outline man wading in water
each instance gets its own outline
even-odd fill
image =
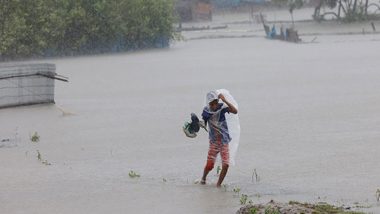
[[[208,105],[203,110],[202,117],[206,125],[208,122],[209,128],[209,147],[206,166],[205,165],[203,176],[201,180],[201,184],[206,184],[206,178],[209,172],[213,169],[215,162],[216,157],[219,152],[221,154],[222,164],[222,169],[217,183],[217,187],[220,187],[227,173],[229,165],[229,145],[228,145],[231,140],[231,138],[228,131],[228,127],[225,116],[226,113],[230,113],[237,114],[238,112],[235,106],[228,102],[222,94],[217,95],[216,91],[212,91],[207,94],[206,98]],[[224,103],[219,103],[219,99],[223,102]]]

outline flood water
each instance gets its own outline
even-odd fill
[[[239,207],[239,197],[232,190],[238,187],[256,203],[264,203],[272,199],[285,202],[291,200],[311,202],[324,201],[339,205],[352,205],[357,202],[370,208],[363,211],[380,212],[375,193],[380,184],[379,152],[380,148],[380,84],[379,62],[380,37],[375,35],[360,36],[329,36],[321,38],[318,43],[294,44],[257,38],[211,39],[176,42],[170,49],[111,55],[44,60],[56,64],[57,73],[69,77],[70,83],[56,82],[56,105],[41,105],[0,110],[0,139],[9,138],[15,145],[0,147],[0,213],[235,213]],[[206,92],[218,88],[227,88],[238,102],[241,127],[241,138],[236,160],[237,166],[231,167],[225,180],[227,188],[216,189],[216,170],[210,173],[207,186],[193,184],[202,174],[208,147],[207,134],[202,131],[196,139],[186,138],[181,128],[192,112],[200,114]],[[28,138],[37,130],[41,141],[33,144]],[[46,166],[37,160],[37,150],[51,165]],[[139,174],[140,178],[129,178],[130,169]],[[62,110],[74,115],[62,116]],[[259,178],[252,176],[255,168]]]

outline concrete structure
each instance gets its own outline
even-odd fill
[[[55,73],[56,66],[53,64],[42,63],[44,64],[0,64],[0,108],[45,103],[54,103],[54,86],[55,80],[67,81],[67,78],[60,76]]]

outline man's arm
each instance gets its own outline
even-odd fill
[[[228,109],[229,107],[229,112],[234,113],[232,114],[237,114],[238,112],[238,111],[235,107],[235,106],[231,104],[231,103],[226,100],[223,94],[219,94],[218,98],[219,97],[226,105],[227,103]]]
[[[210,116],[209,115],[205,110],[203,110],[202,115],[202,119],[204,120],[205,126],[207,126],[207,122]]]

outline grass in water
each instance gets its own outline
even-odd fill
[[[217,169],[217,174],[218,176],[221,170],[221,168],[218,164],[216,171]]]
[[[255,207],[251,207],[253,208],[250,208],[249,213],[252,214],[257,214],[259,210]]]
[[[223,184],[222,186],[224,191],[227,192],[228,188],[228,185],[227,184]]]
[[[34,132],[33,135],[30,136],[30,137],[31,142],[35,142],[33,143],[39,142],[40,138],[40,137],[37,132]]]
[[[350,208],[337,207],[326,203],[308,204],[310,203],[302,203],[295,201],[291,201],[288,203],[282,203],[271,200],[268,204],[256,204],[254,205],[250,203],[242,207],[236,214],[256,214],[260,213],[269,214],[275,214],[298,213],[302,213],[323,214],[365,214],[361,212],[349,210]]]
[[[242,205],[246,205],[248,200],[248,195],[244,194],[242,194],[240,198],[240,204]]]
[[[266,214],[280,214],[280,211],[279,210],[275,208],[267,207],[264,212]]]
[[[258,174],[256,169],[254,169],[252,175],[252,182],[253,184],[255,180],[256,182],[257,184],[260,180],[260,176]]]
[[[345,208],[339,207],[338,207],[325,203],[310,204],[306,203],[302,203],[295,201],[290,201],[289,204],[292,205],[296,204],[305,207],[312,208],[314,214],[323,214],[327,213],[344,214],[364,214],[363,212],[351,211],[347,211],[343,209]]]
[[[240,194],[241,189],[239,187],[235,187],[233,190],[233,192],[237,194],[237,195],[241,195]]]
[[[38,149],[37,152],[37,159],[40,161],[42,161],[42,156],[39,151]]]
[[[138,178],[141,176],[134,171],[132,169],[129,173],[129,177],[132,178]]]
[[[37,156],[38,162],[39,160],[42,164],[46,165],[50,165],[52,164],[47,161],[48,160],[43,160],[42,157],[41,152],[40,154],[39,150],[37,150]]]

